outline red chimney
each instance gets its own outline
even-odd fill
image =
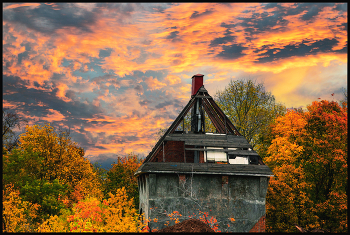
[[[195,74],[197,75],[193,75],[192,80],[192,89],[191,96],[194,96],[202,85],[203,85],[203,76],[205,75],[199,74]]]

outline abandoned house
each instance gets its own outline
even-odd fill
[[[168,221],[174,222],[166,215],[178,211],[172,218],[178,218],[180,222],[190,218],[199,218],[203,212],[208,213],[208,220],[212,217],[217,220],[218,230],[225,232],[265,232],[265,202],[269,179],[273,174],[245,138],[240,134],[232,123],[211,97],[203,85],[203,75],[197,74],[192,77],[192,84],[191,99],[164,134],[158,141],[143,163],[135,173],[138,181],[140,204],[139,203],[140,213],[144,213],[145,219],[150,220],[149,225],[151,229],[161,229],[165,227]]]

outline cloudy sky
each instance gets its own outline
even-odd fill
[[[48,122],[57,127],[70,130],[73,140],[86,150],[85,156],[92,161],[111,162],[117,157],[132,152],[146,157],[155,143],[156,134],[160,128],[168,127],[190,99],[191,77],[196,73],[204,74],[204,86],[213,97],[218,90],[224,89],[231,79],[251,78],[264,83],[267,90],[272,92],[277,101],[289,107],[304,107],[319,98],[331,100],[342,100],[342,88],[347,87],[347,3],[167,3],[3,3],[3,108],[10,108],[28,120],[30,125]]]

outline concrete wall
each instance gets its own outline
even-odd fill
[[[218,220],[219,228],[222,232],[247,232],[251,231],[258,232],[263,232],[265,228],[265,201],[268,184],[268,177],[254,176],[242,176],[206,174],[161,174],[163,173],[153,174],[147,173],[139,176],[138,179],[140,194],[140,212],[145,213],[146,219],[153,219],[157,218],[157,222],[150,222],[151,229],[157,228],[161,229],[165,227],[165,223],[171,219],[165,214],[169,214],[174,211],[178,211],[183,216],[179,217],[180,222],[187,219],[195,214],[197,219],[201,212],[209,212],[209,218],[212,216]],[[235,222],[231,222],[230,218],[234,218]],[[170,225],[175,224],[172,220]]]

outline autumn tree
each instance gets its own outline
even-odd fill
[[[11,152],[3,155],[3,185],[12,184],[20,192],[20,196],[23,200],[40,205],[39,212],[38,222],[47,218],[51,215],[59,214],[64,205],[62,200],[70,200],[71,204],[80,200],[88,196],[93,196],[97,198],[102,198],[102,193],[100,183],[91,163],[84,157],[84,150],[71,140],[68,133],[61,132],[57,133],[49,123],[43,126],[37,125],[31,126],[27,126],[26,132],[21,135],[18,147]]]
[[[19,137],[15,132],[14,130],[15,128],[20,129],[23,125],[23,124],[27,123],[27,120],[21,117],[15,112],[8,109],[3,109],[2,133],[3,149],[4,147],[7,151],[11,151],[13,148],[17,146]]]
[[[142,219],[134,205],[133,201],[129,199],[124,187],[122,187],[117,189],[115,193],[108,193],[108,199],[102,200],[92,197],[88,197],[74,204],[72,208],[68,208],[63,210],[62,214],[58,216],[56,215],[51,217],[39,226],[36,232],[118,232],[122,233],[131,232],[141,232],[144,227],[146,227],[146,223],[141,223]]]
[[[20,136],[20,140],[19,149],[23,151],[29,149],[38,154],[42,160],[41,169],[39,178],[49,180],[50,182],[56,179],[68,184],[72,188],[78,186],[82,188],[85,195],[90,195],[101,196],[99,183],[90,161],[84,158],[84,150],[71,140],[69,133],[65,132],[57,133],[49,123],[42,126],[36,125],[26,128],[26,132]]]
[[[263,83],[258,83],[250,79],[245,80],[231,80],[227,87],[222,91],[218,91],[215,95],[215,100],[219,106],[232,122],[240,133],[244,136],[251,145],[258,151],[259,147],[259,134],[264,133],[268,127],[278,115],[284,114],[286,109],[284,105],[277,103],[274,96],[269,92],[266,91]]]
[[[34,230],[33,221],[38,215],[37,211],[40,205],[31,203],[31,202],[23,200],[20,196],[19,190],[15,189],[13,185],[9,184],[7,185],[3,185],[2,204],[2,232],[33,232]]]
[[[267,155],[264,159],[265,164],[269,166],[273,172],[274,177],[270,178],[269,186],[266,201],[266,221],[267,231],[272,232],[295,232],[294,223],[305,227],[308,223],[307,216],[312,217],[310,211],[306,210],[311,204],[309,197],[304,193],[309,185],[305,183],[305,175],[303,167],[300,164],[303,148],[300,144],[302,135],[304,135],[306,122],[301,114],[293,110],[288,110],[285,116],[278,117],[275,123],[271,129],[272,133],[271,144],[268,148]]]
[[[130,199],[133,197],[136,208],[140,207],[139,206],[139,195],[137,179],[134,175],[136,171],[142,164],[142,160],[136,155],[132,154],[128,154],[127,156],[122,157],[118,157],[118,160],[116,164],[112,164],[112,168],[107,172],[107,174],[105,194],[107,197],[109,192],[114,193],[120,188],[125,187],[126,192]]]
[[[305,129],[307,134],[303,141],[304,150],[303,155],[304,160],[303,165],[306,175],[306,182],[310,184],[309,193],[311,199],[315,204],[318,209],[316,214],[320,220],[321,227],[329,230],[332,232],[336,231],[340,232],[347,228],[347,191],[348,187],[347,182],[347,158],[348,154],[347,145],[348,136],[347,127],[347,108],[339,106],[338,102],[323,100],[319,102],[314,102],[306,108],[309,110],[305,114],[305,118],[307,122]]]
[[[38,212],[39,216],[32,220],[33,223],[37,223],[44,219],[48,218],[48,215],[53,214],[57,214],[64,205],[58,198],[68,195],[68,185],[56,179],[51,182],[48,180],[40,178],[42,171],[42,158],[40,158],[39,154],[33,152],[29,150],[22,151],[15,148],[10,154],[3,156],[3,185],[5,185],[5,194],[8,186],[12,185],[19,193],[21,200],[40,205]]]
[[[93,169],[97,176],[100,184],[101,186],[101,190],[104,191],[105,191],[106,185],[107,174],[108,170],[104,169],[100,163],[96,162],[93,165]]]
[[[270,133],[266,133],[271,140],[271,144],[268,148],[264,162],[272,169],[274,176],[270,181],[267,197],[267,230],[271,232],[296,232],[295,223],[306,229],[320,228],[332,232],[342,232],[347,231],[347,126],[347,107],[340,107],[338,103],[323,100],[319,102],[314,102],[307,107],[307,111],[303,112],[299,110],[290,110],[283,116],[278,117],[275,123],[270,126]]]

